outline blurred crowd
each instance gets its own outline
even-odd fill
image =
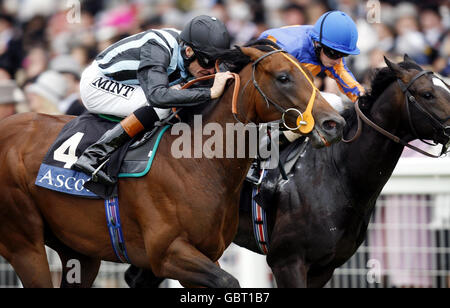
[[[325,12],[331,10],[341,10],[353,17],[358,27],[360,55],[348,58],[348,64],[355,77],[369,90],[372,69],[384,66],[383,55],[399,63],[406,53],[425,68],[430,69],[446,78],[450,77],[450,1],[444,0],[399,1],[395,0],[216,0],[0,0],[0,120],[18,112],[35,111],[40,113],[79,115],[85,111],[79,96],[79,83],[82,72],[99,53],[113,43],[125,37],[153,28],[176,28],[181,30],[190,19],[201,14],[213,15],[224,21],[233,39],[233,45],[241,45],[257,37],[266,29],[291,25],[312,24]],[[316,82],[322,90],[339,94],[336,83],[320,75]]]
[[[447,77],[450,73],[450,12],[449,2],[444,0],[412,1],[402,2],[394,0],[379,1],[337,0],[122,0],[0,0],[0,119],[15,112],[34,111],[52,114],[64,114],[79,115],[84,111],[78,93],[80,76],[84,68],[103,50],[113,43],[125,37],[148,29],[169,27],[180,29],[194,16],[205,14],[216,16],[225,22],[233,38],[233,44],[241,45],[259,36],[261,32],[269,28],[301,24],[313,24],[326,11],[336,9],[344,11],[355,19],[360,35],[358,44],[363,54],[348,59],[349,65],[358,80],[367,87],[371,69],[384,66],[383,55],[399,61],[402,54],[407,53],[419,63]],[[334,84],[323,77],[317,81],[319,86],[330,92],[338,92]]]

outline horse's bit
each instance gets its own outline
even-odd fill
[[[287,51],[281,50],[275,50],[266,54],[262,56],[253,63],[252,78],[253,84],[254,86],[266,102],[268,106],[271,104],[282,114],[282,123],[285,128],[291,131],[299,131],[303,134],[307,134],[311,132],[314,126],[314,119],[312,115],[312,111],[318,91],[318,90],[299,64],[286,55]],[[256,72],[258,64],[271,55],[282,52],[283,56],[295,65],[305,76],[313,88],[313,92],[307,106],[306,110],[302,114],[298,109],[294,108],[285,109],[276,103],[272,100],[263,92],[256,79]],[[290,112],[294,112],[298,114],[297,121],[298,126],[294,128],[287,125],[286,120],[286,114]]]
[[[441,119],[432,112],[427,110],[417,102],[416,98],[411,93],[409,89],[420,77],[427,75],[434,75],[434,73],[430,71],[420,71],[406,86],[401,80],[397,79],[397,81],[401,89],[405,96],[405,100],[408,116],[408,120],[412,131],[416,138],[427,144],[435,146],[435,144],[431,144],[423,140],[419,137],[412,121],[410,104],[413,103],[419,111],[430,119],[431,119],[433,127],[436,129],[441,129],[442,137],[446,138],[448,143],[443,146],[442,152],[439,156],[428,153],[412,145],[378,126],[363,114],[359,106],[359,101],[355,103],[355,107],[358,117],[358,130],[355,136],[350,140],[342,140],[346,143],[350,143],[356,140],[362,134],[362,128],[361,121],[362,119],[365,123],[393,141],[429,157],[438,158],[443,155],[446,154],[450,145],[450,126],[445,126],[444,123],[450,119],[450,116],[445,119]]]

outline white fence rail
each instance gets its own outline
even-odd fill
[[[386,186],[379,200],[369,228],[367,239],[352,259],[336,271],[327,287],[362,287],[367,288],[390,287],[450,287],[450,159],[405,158],[400,160],[392,178]],[[265,262],[265,257],[257,255],[233,245],[227,250],[220,263],[223,268],[239,279],[242,287],[269,287],[273,286],[271,273]],[[95,284],[96,287],[127,287],[122,276],[128,265],[123,265],[104,262]],[[20,283],[10,266],[0,259],[0,287],[21,287]],[[49,260],[56,285],[59,284],[61,264],[55,253],[49,250]],[[178,287],[177,283],[170,281],[165,283],[165,287]]]

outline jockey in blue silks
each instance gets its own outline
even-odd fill
[[[346,65],[345,57],[349,55],[359,55],[360,51],[357,46],[358,34],[356,26],[353,20],[346,13],[339,11],[330,11],[321,16],[314,26],[305,25],[303,26],[291,26],[269,30],[262,33],[260,39],[268,39],[274,42],[293,56],[315,76],[322,72],[336,81],[340,89],[352,102],[356,102],[359,96],[365,92],[363,87],[357,81]]]

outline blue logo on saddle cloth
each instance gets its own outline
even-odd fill
[[[55,191],[77,196],[89,198],[99,198],[96,194],[92,193],[83,186],[86,182],[90,180],[90,176],[83,173],[68,169],[61,168],[42,164],[39,171],[35,184],[38,186],[49,189]]]

